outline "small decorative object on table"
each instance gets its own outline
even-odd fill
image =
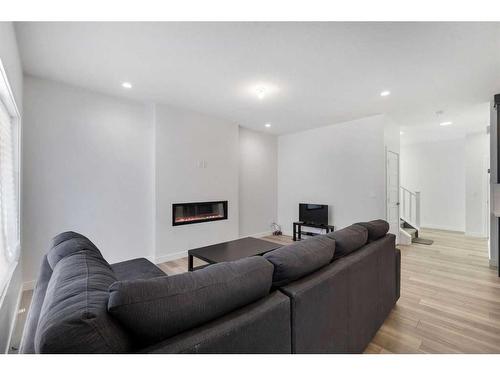
[[[275,236],[283,235],[282,234],[281,226],[276,223],[273,222],[271,225],[272,230],[272,234]]]

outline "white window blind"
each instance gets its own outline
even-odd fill
[[[15,179],[14,152],[13,124],[10,115],[0,100],[0,295],[8,279],[11,267],[18,258],[18,208]]]

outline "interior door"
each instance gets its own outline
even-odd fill
[[[386,152],[386,219],[390,226],[389,232],[395,234],[398,242],[399,238],[400,217],[399,212],[399,154],[388,150]]]

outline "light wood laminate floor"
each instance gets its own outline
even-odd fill
[[[489,268],[488,259],[488,243],[486,239],[467,237],[462,233],[434,230],[421,230],[421,237],[435,240],[432,245],[413,244],[408,246],[399,246],[402,254],[401,297],[392,312],[367,348],[365,353],[500,353],[500,279],[497,275],[497,271]],[[169,275],[187,271],[187,257],[178,260],[158,265]],[[289,236],[263,238],[285,244],[293,242]]]

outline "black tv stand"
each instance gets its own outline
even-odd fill
[[[299,221],[297,222],[293,222],[293,241],[302,240],[301,236],[303,233],[301,229],[303,227],[310,227],[314,228],[325,229],[327,234],[334,231],[334,226],[322,224],[307,223]]]

